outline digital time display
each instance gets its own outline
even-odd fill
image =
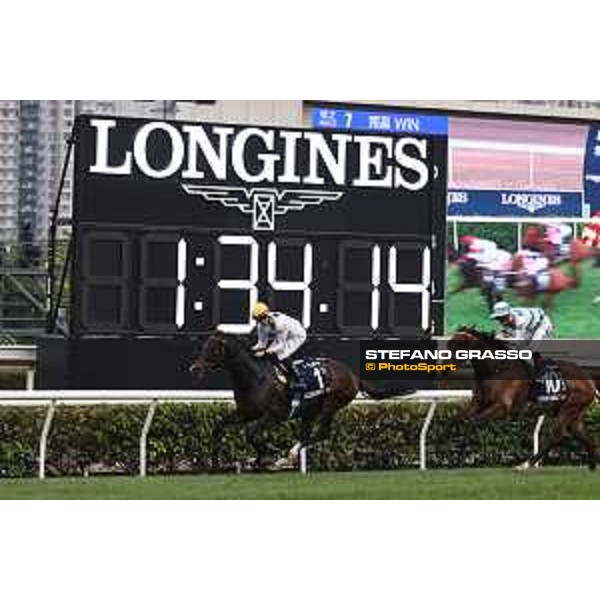
[[[73,268],[71,338],[82,341],[103,339],[103,353],[113,340],[188,339],[198,343],[214,328],[242,335],[252,331],[250,308],[257,299],[266,300],[275,309],[296,317],[306,327],[313,352],[335,354],[332,344],[375,337],[424,338],[444,331],[446,176],[447,134],[327,131],[224,124],[202,124],[84,116],[76,122]]]
[[[265,299],[279,310],[295,315],[310,333],[367,336],[386,333],[421,337],[430,331],[433,289],[431,248],[426,241],[400,241],[394,236],[345,240],[336,235],[308,235],[304,237],[276,237],[260,235],[182,232],[178,234],[156,233],[90,233],[85,237],[81,325],[90,331],[203,334],[216,326],[228,333],[248,334],[254,326],[250,318],[250,307],[259,299]]]

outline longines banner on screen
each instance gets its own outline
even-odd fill
[[[510,190],[451,189],[448,193],[448,217],[468,216],[501,217],[519,217],[528,218],[535,217],[554,218],[558,217],[571,218],[580,218],[584,216],[583,194],[579,192]]]

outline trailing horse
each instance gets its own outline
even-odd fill
[[[244,337],[225,334],[217,330],[207,338],[198,357],[193,360],[189,371],[199,380],[209,371],[225,369],[231,377],[236,410],[224,416],[213,431],[213,467],[218,466],[222,437],[226,429],[235,426],[244,426],[247,441],[255,449],[258,469],[266,466],[267,454],[271,449],[265,438],[269,429],[289,419],[291,412],[291,400],[288,391],[289,380],[269,358],[256,358],[250,349],[250,342]],[[294,464],[297,460],[300,450],[329,438],[334,417],[340,410],[350,404],[360,391],[377,400],[408,393],[413,390],[399,388],[379,390],[359,378],[344,364],[333,359],[321,358],[318,362],[319,375],[325,384],[321,392],[303,401],[298,408],[300,427],[298,442],[292,449],[288,458],[289,463]]]
[[[528,364],[517,360],[497,361],[485,360],[471,360],[475,376],[475,385],[472,402],[465,415],[474,423],[490,420],[505,418],[515,412],[523,409],[530,403],[535,403],[532,392],[531,375]],[[556,401],[545,404],[554,407],[556,416],[551,436],[538,453],[532,455],[517,469],[524,470],[539,463],[570,434],[582,445],[588,456],[588,464],[591,470],[595,470],[597,461],[596,444],[586,431],[584,421],[585,413],[599,396],[593,378],[582,368],[570,361],[556,360],[555,364],[562,375],[566,388],[561,390]],[[496,339],[494,335],[481,332],[469,327],[463,327],[456,332],[448,343],[448,350],[490,350],[505,349],[509,346],[504,341]]]
[[[513,275],[509,280],[514,291],[517,295],[527,300],[532,304],[536,302],[538,296],[541,296],[541,304],[544,309],[548,311],[552,308],[554,297],[558,294],[565,291],[577,289],[579,287],[581,279],[581,269],[579,261],[573,261],[568,263],[572,274],[568,274],[558,267],[550,267],[545,274],[543,286],[539,284],[534,276],[530,276],[524,271],[523,264],[523,258],[519,253],[513,257]]]

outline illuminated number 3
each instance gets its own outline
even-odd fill
[[[217,284],[219,289],[238,290],[248,290],[249,294],[249,300],[248,321],[244,324],[230,324],[224,323],[217,326],[221,331],[232,333],[245,334],[250,332],[253,327],[251,312],[252,307],[258,298],[258,291],[256,285],[258,281],[258,266],[259,262],[258,243],[250,236],[220,236],[218,239],[219,244],[224,245],[248,246],[250,249],[250,269],[249,278],[246,280],[220,279]]]

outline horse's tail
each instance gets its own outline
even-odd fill
[[[358,383],[359,390],[365,394],[370,398],[374,400],[383,400],[395,397],[410,395],[414,393],[416,389],[406,386],[399,386],[384,388],[376,388],[369,383],[359,378]]]

